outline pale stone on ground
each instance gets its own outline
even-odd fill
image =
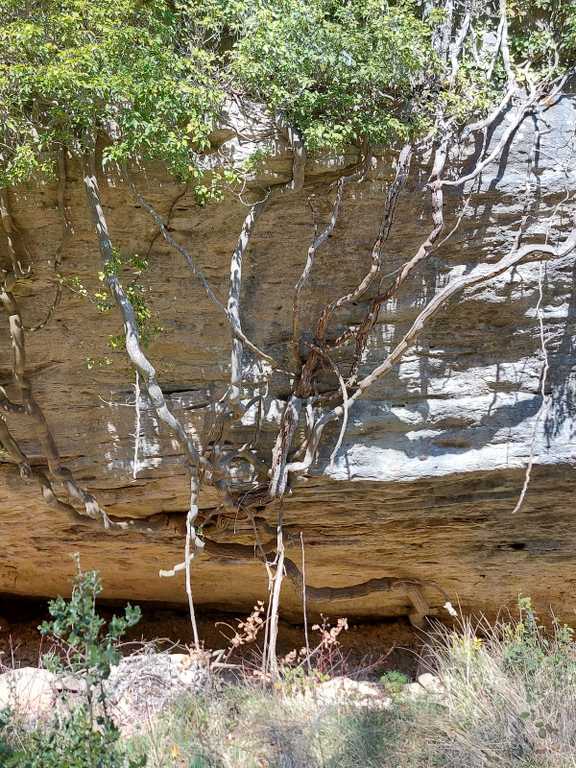
[[[342,676],[320,683],[314,688],[313,694],[320,704],[335,704],[367,707],[377,709],[387,709],[391,707],[393,701],[383,694],[382,687],[374,683],[358,681]]]
[[[24,721],[27,725],[32,725],[39,720],[45,719],[53,709],[56,697],[55,682],[57,677],[47,670],[30,667],[25,667],[0,674],[0,709],[10,709],[16,716],[18,720]]]
[[[446,690],[440,679],[437,676],[430,673],[424,673],[419,676],[417,681],[406,685],[403,690],[403,694],[413,701],[425,700],[432,701],[438,704],[445,704],[446,700]]]

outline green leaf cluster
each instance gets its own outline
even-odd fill
[[[512,50],[517,60],[530,63],[531,67],[552,69],[559,66],[565,69],[576,66],[576,4],[570,0],[508,0]]]
[[[52,620],[43,623],[39,628],[42,635],[51,637],[59,643],[65,652],[65,662],[60,656],[53,652],[44,656],[45,666],[54,671],[66,671],[82,676],[89,691],[100,684],[109,677],[112,666],[118,663],[121,657],[118,648],[118,643],[128,629],[136,625],[142,616],[139,607],[128,604],[125,609],[124,616],[113,616],[108,623],[96,612],[96,599],[103,589],[97,571],[83,572],[79,570],[69,600],[60,597],[49,602],[49,610]]]
[[[76,153],[93,152],[99,137],[105,137],[104,160],[122,163],[131,160],[162,160],[178,177],[187,177],[196,169],[198,153],[208,148],[208,137],[223,97],[212,76],[213,55],[207,47],[196,45],[193,29],[183,23],[173,4],[157,0],[43,0],[0,0],[0,187],[27,180],[33,173],[51,171],[54,151],[63,146]]]
[[[99,274],[100,281],[105,282],[107,278],[113,276],[126,278],[125,292],[132,306],[135,315],[141,342],[143,346],[147,346],[156,335],[162,332],[163,328],[155,322],[151,308],[148,304],[146,294],[147,290],[141,279],[149,267],[148,259],[137,254],[126,255],[114,249],[113,255]],[[112,308],[108,293],[102,291],[94,294],[99,311],[105,312]],[[109,345],[113,350],[124,349],[125,339],[123,335],[115,335],[108,338]]]
[[[147,759],[143,755],[131,756],[121,743],[119,730],[107,719],[101,717],[95,729],[91,720],[89,712],[85,706],[78,706],[67,717],[50,727],[37,730],[32,734],[24,747],[11,752],[2,764],[3,768],[144,768]]]
[[[165,329],[156,321],[147,299],[148,287],[144,284],[143,275],[149,268],[148,259],[137,254],[124,254],[115,249],[112,255],[102,271],[98,272],[98,280],[104,284],[109,277],[114,276],[122,280],[125,287],[125,292],[132,306],[135,316],[141,343],[146,347],[159,334]],[[102,285],[102,289],[92,292],[83,284],[78,275],[71,275],[62,279],[62,283],[71,291],[87,299],[94,304],[100,313],[108,313],[114,308],[108,291]],[[125,344],[125,338],[123,334],[116,334],[108,336],[108,346],[115,351],[123,349]],[[97,368],[112,364],[108,358],[97,358],[89,357],[86,362],[89,369]]]
[[[441,2],[428,14],[430,4],[415,0],[97,0],[0,0],[0,187],[14,185],[53,172],[56,152],[63,149],[78,156],[102,149],[103,161],[120,165],[161,160],[177,178],[190,180],[200,205],[219,198],[223,188],[236,185],[239,176],[214,151],[211,140],[227,99],[254,99],[271,114],[300,131],[309,151],[340,150],[351,144],[391,144],[427,134],[441,113],[456,125],[484,115],[498,98],[506,78],[500,62],[493,69],[485,59],[481,42],[498,30],[498,0],[472,4],[474,36],[468,36],[459,57],[458,77],[450,78],[451,61],[441,61],[434,44],[445,16]],[[507,0],[513,67],[528,73],[565,69],[576,64],[576,3],[559,0]],[[453,24],[458,30],[464,10],[456,3]]]
[[[237,42],[231,56],[231,70],[255,98],[262,101],[300,130],[309,149],[338,148],[364,140],[373,143],[387,143],[398,137],[404,139],[421,127],[422,112],[414,107],[415,92],[426,87],[426,76],[432,79],[439,69],[431,44],[431,27],[419,18],[415,4],[409,2],[387,3],[380,0],[352,0],[345,2],[330,0],[261,0],[255,3],[247,3]]]

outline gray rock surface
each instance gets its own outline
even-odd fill
[[[138,732],[149,726],[151,720],[180,698],[198,693],[208,686],[210,679],[208,666],[189,654],[177,654],[144,652],[123,658],[119,664],[113,668],[105,687],[109,710],[117,725],[125,732]]]
[[[561,618],[573,618],[576,553],[575,482],[575,257],[523,266],[457,299],[440,313],[397,368],[352,409],[344,442],[332,467],[327,464],[338,430],[330,431],[318,464],[284,504],[288,531],[304,533],[309,583],[342,587],[382,576],[418,578],[439,583],[462,608],[495,612],[522,592],[531,594],[538,608],[553,604]],[[8,460],[0,464],[0,591],[13,594],[48,595],[67,592],[74,565],[69,555],[79,551],[84,568],[100,569],[108,597],[180,603],[186,601],[182,579],[160,580],[157,571],[181,561],[187,486],[179,448],[159,424],[142,394],[139,461],[134,462],[134,376],[121,352],[110,352],[106,339],[122,327],[117,313],[100,314],[92,302],[69,289],[48,326],[27,338],[28,367],[65,461],[112,515],[154,518],[153,534],[108,532],[65,520],[43,502],[36,487],[24,484]],[[437,249],[397,299],[384,306],[361,368],[367,373],[400,339],[426,301],[445,283],[483,261],[494,261],[512,249],[524,212],[528,162],[533,195],[525,241],[556,241],[566,224],[576,186],[574,155],[575,101],[566,96],[534,120],[526,119],[500,162],[485,169],[479,186],[447,193],[446,232],[461,221],[452,239]],[[204,429],[201,405],[226,388],[229,362],[229,330],[179,256],[158,237],[153,223],[118,178],[101,179],[106,214],[116,246],[127,253],[150,254],[150,270],[142,277],[148,301],[164,331],[153,340],[149,351],[171,403],[191,431]],[[260,220],[246,263],[243,287],[243,322],[246,335],[288,366],[293,291],[314,229],[308,197],[322,222],[328,218],[333,192],[329,186],[350,158],[319,158],[308,163],[305,190],[274,202]],[[83,284],[90,293],[100,290],[98,248],[84,199],[79,169],[70,164],[65,198],[75,232],[63,242],[54,185],[21,189],[9,196],[34,272],[19,291],[26,325],[41,321],[54,293],[54,259],[62,246],[62,274]],[[320,253],[303,301],[302,328],[310,328],[323,304],[356,283],[367,268],[391,169],[388,158],[378,157],[365,184],[348,188],[335,232]],[[227,295],[228,264],[245,212],[237,199],[201,210],[190,195],[154,167],[136,175],[137,185],[165,217],[176,199],[169,228],[193,252],[220,296]],[[260,562],[223,562],[204,554],[194,564],[195,601],[211,607],[246,612],[266,591],[266,574]],[[390,273],[411,256],[430,228],[425,157],[403,191],[386,255]],[[404,595],[389,592],[313,609],[340,615],[374,616],[406,614]],[[288,386],[287,378],[274,376],[270,387],[259,451],[267,461]],[[208,526],[205,535],[219,541],[253,542],[250,523],[224,515],[219,526]],[[40,462],[40,451],[26,422],[7,418],[26,452]],[[10,381],[11,351],[6,325],[0,324],[0,384]],[[290,178],[290,158],[279,152],[266,165],[265,180]],[[287,581],[282,604],[288,618],[301,616],[300,597]],[[523,508],[513,515],[531,455],[535,461]],[[336,330],[361,316],[364,303],[339,314]],[[543,360],[538,308],[541,312],[549,369],[541,397]],[[218,505],[216,494],[207,488],[201,502],[206,511]],[[241,443],[251,432],[250,415],[233,437]],[[460,163],[467,168],[474,147],[462,147]],[[427,599],[439,608],[444,600],[431,586]],[[261,516],[272,524],[274,512],[262,509]],[[242,160],[242,147],[231,148],[231,156]],[[299,563],[299,545],[288,555]]]
[[[55,687],[56,676],[47,670],[30,667],[23,667],[0,674],[0,710],[10,710],[20,723],[32,728],[39,721],[44,720],[50,716],[56,699],[56,692]]]
[[[126,733],[136,733],[149,726],[151,720],[182,696],[195,694],[205,689],[211,683],[208,665],[201,655],[160,653],[145,651],[124,657],[112,670],[104,685],[107,711],[118,727]],[[18,722],[27,727],[33,727],[41,721],[50,721],[56,714],[66,716],[81,704],[86,704],[86,684],[83,678],[70,675],[58,675],[45,669],[33,667],[23,667],[7,671],[0,675],[0,710],[9,709]]]

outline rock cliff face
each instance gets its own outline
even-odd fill
[[[573,619],[576,554],[574,402],[575,256],[523,266],[461,296],[440,312],[396,370],[352,409],[344,442],[333,464],[328,461],[338,433],[334,428],[310,477],[300,481],[283,505],[287,532],[303,535],[308,583],[315,586],[345,586],[385,576],[437,582],[463,608],[493,613],[521,593],[530,594],[539,606],[552,604],[563,619]],[[7,458],[0,466],[0,592],[44,596],[67,592],[74,567],[70,554],[80,552],[83,566],[101,570],[106,597],[184,603],[183,578],[159,579],[158,571],[182,560],[184,516],[189,498],[182,457],[141,393],[140,448],[134,463],[134,376],[123,353],[110,351],[106,340],[122,328],[117,312],[103,314],[84,296],[67,288],[52,320],[43,328],[27,335],[28,371],[66,463],[112,515],[153,519],[154,533],[104,531],[79,521],[75,525],[45,504],[36,486],[24,484]],[[499,162],[488,167],[475,188],[449,192],[446,233],[461,222],[451,239],[435,251],[398,299],[385,306],[371,337],[363,369],[368,372],[386,354],[437,289],[481,260],[494,261],[512,248],[525,211],[527,183],[530,193],[526,240],[557,239],[572,204],[566,198],[576,190],[573,149],[576,103],[566,96],[534,120],[527,118]],[[118,178],[100,179],[106,214],[115,245],[124,252],[150,255],[150,268],[143,277],[147,298],[163,331],[154,338],[149,350],[171,404],[192,432],[206,430],[203,406],[210,395],[223,393],[229,373],[229,330],[182,259],[158,235],[155,224]],[[328,218],[333,192],[330,186],[347,161],[309,161],[304,191],[275,200],[260,219],[248,256],[243,282],[243,323],[248,337],[288,366],[293,291],[313,232],[311,205],[322,222]],[[78,168],[69,165],[65,197],[74,232],[63,239],[55,185],[27,188],[10,194],[10,203],[34,272],[18,289],[25,323],[30,326],[42,320],[54,293],[54,263],[61,248],[63,273],[72,287],[82,284],[90,295],[101,289],[99,253]],[[319,254],[304,301],[303,327],[310,327],[323,305],[362,278],[379,224],[391,164],[381,157],[363,184],[348,187],[334,234]],[[227,295],[229,261],[245,212],[237,199],[201,209],[190,194],[154,167],[136,175],[137,186],[165,217],[171,210],[170,231],[194,253],[217,292]],[[207,553],[194,560],[193,581],[197,604],[243,612],[266,593],[266,573],[260,561],[220,560]],[[402,194],[386,257],[391,273],[412,254],[430,229],[425,158]],[[409,611],[404,594],[392,592],[314,605],[314,610],[359,617],[400,616]],[[274,433],[288,389],[286,380],[276,375],[269,389],[259,451],[269,460]],[[226,514],[218,526],[209,524],[203,532],[211,541],[253,543],[251,525]],[[26,454],[40,461],[40,452],[26,421],[7,419]],[[282,605],[287,618],[301,616],[300,596],[291,582],[285,581]],[[11,343],[3,320],[0,350],[1,383],[11,379]],[[267,177],[289,178],[290,158],[280,153],[266,163]],[[513,515],[531,455],[535,458],[523,506]],[[542,389],[541,315],[549,368]],[[362,315],[361,303],[338,316],[342,326]],[[433,586],[424,590],[431,605],[440,606],[445,598]],[[200,504],[205,511],[219,503],[208,488]],[[301,545],[292,538],[287,553],[298,564]],[[236,437],[241,442],[253,431],[248,418]],[[274,523],[273,509],[261,510],[262,522]],[[475,147],[462,149],[464,166]]]

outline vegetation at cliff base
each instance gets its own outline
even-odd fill
[[[521,598],[512,615],[499,622],[460,620],[451,628],[434,625],[423,648],[418,682],[391,668],[383,674],[350,667],[339,643],[347,622],[321,625],[319,643],[303,650],[295,649],[280,660],[281,676],[273,682],[263,674],[257,656],[247,652],[259,635],[251,631],[260,608],[238,626],[229,648],[217,653],[188,651],[189,664],[203,667],[202,686],[177,687],[172,674],[166,674],[167,653],[152,653],[145,647],[124,658],[124,670],[134,667],[136,674],[119,687],[123,694],[131,694],[132,709],[119,708],[107,684],[120,659],[119,644],[123,631],[137,619],[133,608],[113,619],[105,633],[93,602],[98,587],[96,574],[86,573],[77,579],[72,600],[52,602],[53,621],[41,630],[51,632],[61,659],[57,669],[63,683],[53,708],[32,703],[36,719],[30,724],[31,712],[18,707],[0,712],[0,756],[2,768],[329,768],[553,768],[567,768],[576,764],[576,645],[571,628],[557,624],[544,629],[528,598]],[[171,694],[162,707],[154,709],[152,691],[161,687]],[[81,693],[71,700],[65,689],[72,679]],[[223,656],[227,666],[217,667]]]

